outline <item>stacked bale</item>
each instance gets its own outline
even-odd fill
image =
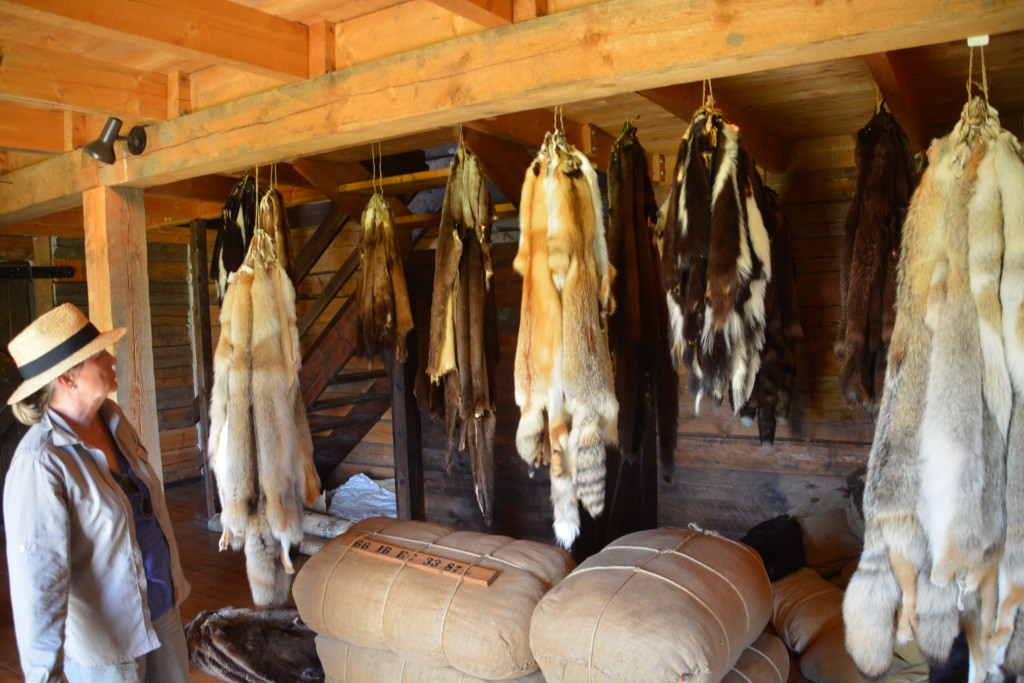
[[[540,601],[534,612],[530,633],[531,647],[547,681],[681,680],[717,683],[728,676],[747,648],[761,636],[772,612],[772,590],[761,559],[752,549],[740,543],[698,530],[660,529],[627,534],[584,562]]]
[[[296,578],[293,594],[301,617],[319,635],[318,646],[327,676],[345,681],[345,670],[332,670],[330,666],[348,661],[335,651],[344,644],[382,652],[381,662],[390,659],[382,653],[392,653],[418,666],[451,669],[483,680],[502,680],[528,676],[539,668],[530,649],[529,630],[535,604],[574,568],[570,555],[552,546],[495,535],[458,531],[442,525],[371,517],[329,543],[306,563]],[[433,573],[411,562],[371,555],[352,547],[378,543],[439,558],[460,567],[460,575]],[[464,577],[468,567],[497,571],[489,585],[473,583]]]

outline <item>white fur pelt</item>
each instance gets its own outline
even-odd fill
[[[221,505],[222,536],[219,544],[222,551],[231,546],[235,551],[242,547],[249,518],[256,507],[258,498],[251,412],[251,358],[249,352],[252,329],[251,293],[253,274],[251,268],[243,267],[233,275],[222,305],[220,316],[221,327],[219,340],[214,359],[214,380],[210,410],[211,423],[209,447],[211,466],[218,483],[218,494]]]
[[[311,504],[321,488],[313,462],[312,441],[299,388],[300,351],[296,323],[294,286],[278,259],[278,248],[272,235],[281,231],[261,224],[252,241],[245,262],[234,277],[221,310],[221,333],[215,357],[211,412],[210,454],[222,506],[221,549],[245,547],[248,574],[255,603],[259,606],[283,604],[288,598],[289,574],[294,573],[289,550],[302,541],[301,503]]]
[[[930,146],[928,169],[912,199],[904,225],[899,266],[896,314],[880,411],[870,457],[865,495],[865,545],[859,566],[847,589],[844,605],[847,650],[866,676],[878,677],[888,669],[893,641],[913,638],[930,661],[943,662],[962,623],[971,649],[971,683],[1024,670],[1024,635],[1018,634],[1019,606],[1024,600],[1024,289],[1024,169],[1019,142],[1000,128],[997,113],[978,98],[969,102],[953,132]],[[900,603],[895,630],[892,612],[897,595]]]
[[[520,211],[522,220],[519,250],[513,265],[524,278],[520,328],[516,356],[515,377],[516,399],[522,413],[516,439],[520,456],[533,468],[549,461],[551,468],[551,488],[556,538],[563,547],[570,547],[579,533],[578,501],[595,518],[603,512],[605,492],[605,448],[617,442],[618,405],[615,395],[604,318],[612,312],[610,267],[597,176],[589,161],[557,135],[549,135],[525,177]]]

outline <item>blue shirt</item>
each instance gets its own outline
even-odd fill
[[[115,450],[123,474],[112,473],[129,499],[132,507],[137,541],[142,552],[147,581],[147,596],[151,619],[156,620],[165,614],[174,604],[174,589],[171,574],[171,562],[169,546],[154,512],[151,495],[146,484],[132,469],[127,460],[115,445]]]

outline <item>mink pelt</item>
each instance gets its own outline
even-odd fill
[[[227,607],[220,610],[200,612],[185,628],[191,666],[230,683],[275,683],[324,682],[325,675],[316,651],[314,632],[302,622],[296,609],[257,610]]]

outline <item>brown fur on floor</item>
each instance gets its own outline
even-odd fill
[[[301,621],[295,609],[257,610],[228,607],[220,610],[201,612],[186,628],[190,665],[230,683],[278,683],[321,682],[326,679],[316,651],[313,631]]]

